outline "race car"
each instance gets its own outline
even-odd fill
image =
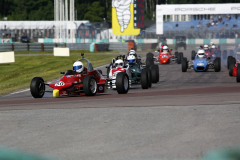
[[[182,65],[182,72],[186,72],[188,68],[189,69],[192,69],[197,72],[205,72],[209,70],[207,69],[214,69],[215,72],[219,72],[221,69],[221,59],[219,57],[214,60],[212,60],[208,57],[205,55],[205,51],[201,49],[200,49],[194,59],[195,60],[189,61],[188,62],[186,57],[183,58]]]
[[[138,63],[137,64],[136,57],[133,55],[128,54],[127,59],[125,55],[120,55],[113,59],[112,62],[107,68],[108,83],[113,85],[111,87],[112,89],[116,88],[116,77],[119,75],[117,74],[126,73],[129,81],[130,86],[138,84],[141,84],[142,89],[146,89],[151,88],[152,84],[153,83],[157,83],[156,80],[157,73],[155,73],[159,71],[154,70],[157,68],[147,68],[143,65]],[[138,60],[140,59],[139,57]]]
[[[236,51],[235,57],[231,56],[228,56],[228,62],[229,72],[229,76],[232,76],[237,77],[237,82],[240,82],[240,74],[238,77],[238,67],[240,63],[240,48],[237,50]]]
[[[167,45],[163,46],[162,47],[160,50],[154,52],[157,52],[158,54],[155,58],[154,56],[155,61],[160,63],[161,64],[168,64],[172,62],[172,61],[176,61],[179,65],[181,62],[181,60],[183,56],[183,54],[184,53],[180,52],[181,53],[175,52],[175,57],[172,53],[172,50],[170,48],[169,49]]]
[[[52,83],[49,84],[44,82],[43,78],[39,77],[34,77],[31,82],[30,86],[30,90],[31,94],[34,98],[41,98],[44,96],[45,90],[45,85],[47,85],[53,89],[53,97],[68,96],[84,95],[89,96],[93,96],[97,94],[95,93],[102,93],[106,92],[106,80],[102,75],[100,70],[94,70],[91,63],[88,59],[84,58],[82,54],[82,59],[77,60],[73,65],[73,70],[67,70],[66,72],[62,72],[60,73],[65,75],[62,78],[56,82]],[[124,83],[124,79],[128,78],[127,77],[126,75],[121,75],[123,76],[118,77],[118,93],[127,93],[128,89],[128,83]],[[83,63],[84,61],[87,63],[87,67],[84,67]],[[122,88],[126,89],[122,92]]]

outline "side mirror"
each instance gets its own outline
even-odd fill
[[[65,74],[65,72],[60,72],[60,74]]]

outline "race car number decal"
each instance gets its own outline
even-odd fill
[[[58,82],[54,85],[57,86],[64,86],[65,84],[65,83],[61,81],[59,82]]]

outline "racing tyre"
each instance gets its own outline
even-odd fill
[[[221,60],[218,56],[214,61],[214,71],[217,72],[221,71]]]
[[[118,94],[124,94],[128,93],[129,87],[129,79],[128,75],[124,72],[120,72],[117,74],[116,81],[116,87]]]
[[[152,79],[152,83],[156,83],[159,82],[159,66],[158,65],[154,65],[150,67]]]
[[[191,60],[194,60],[196,55],[196,53],[193,49],[191,55]]]
[[[185,56],[182,61],[182,72],[187,72],[188,65],[187,62],[187,58]]]
[[[94,96],[96,94],[97,90],[97,83],[95,78],[93,77],[95,76],[90,75],[86,75],[88,76],[84,77],[83,84],[83,90],[87,97],[88,96]]]
[[[152,77],[151,70],[149,69],[147,69],[148,79],[148,88],[151,88],[152,86]]]
[[[149,67],[153,65],[154,65],[154,54],[149,52],[148,54],[147,52],[146,59],[146,66]]]
[[[227,68],[229,69],[231,59],[234,58],[232,56],[228,56],[227,61]]]
[[[237,71],[236,82],[239,83],[240,81],[240,64],[239,63],[237,67]]]
[[[178,56],[177,63],[180,64],[181,64],[183,57],[183,53],[181,51]]]
[[[235,63],[231,62],[230,61],[229,68],[229,76],[233,76],[233,69],[235,65]]]
[[[30,91],[31,93],[34,98],[42,98],[44,95],[45,91],[45,87],[44,80],[40,77],[34,77],[31,82],[30,87]]]
[[[142,70],[141,75],[141,85],[142,89],[148,89],[148,85],[149,87],[148,82],[148,73],[146,68]]]

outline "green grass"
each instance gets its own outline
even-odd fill
[[[60,72],[65,71],[72,68],[73,63],[81,57],[81,55],[77,53],[67,57],[41,56],[15,56],[15,63],[4,64],[0,64],[0,95],[6,94],[12,92],[17,91],[21,89],[28,88],[33,77],[42,77],[46,81],[52,80],[61,77]],[[117,56],[113,54],[90,53],[85,54],[85,58],[89,59],[93,65],[94,68],[111,62],[112,58]]]

